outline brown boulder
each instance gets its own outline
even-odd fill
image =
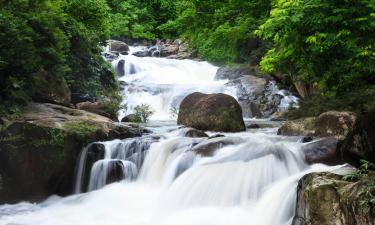
[[[177,123],[183,125],[202,130],[220,131],[229,132],[245,131],[245,126],[242,115],[242,109],[236,100],[232,97],[228,95],[219,93],[217,94],[205,94],[196,92],[185,97],[180,106]]]
[[[361,202],[367,198],[364,185],[361,181],[352,182],[343,180],[342,176],[330,173],[313,173],[304,176],[299,182],[297,193],[297,202],[295,216],[291,225],[364,225],[375,224],[375,211],[373,207],[368,211],[365,210]]]
[[[124,42],[115,40],[111,40],[109,44],[109,49],[111,52],[115,52],[124,53],[129,51],[129,46]]]

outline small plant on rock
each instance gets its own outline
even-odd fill
[[[149,119],[149,118],[154,112],[150,105],[146,104],[140,104],[142,105],[137,105],[134,109],[135,115],[140,118],[143,123],[146,123]]]
[[[371,209],[375,207],[375,180],[374,173],[371,171],[375,169],[375,164],[365,160],[360,160],[361,165],[358,170],[351,174],[344,176],[345,181],[346,180],[357,180],[363,183],[363,191],[365,195],[365,198],[360,202],[363,209],[366,213],[370,211]]]

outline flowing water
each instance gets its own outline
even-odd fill
[[[300,149],[303,144],[295,137],[276,136],[277,128],[258,129],[237,133],[224,133],[225,137],[209,138],[193,138],[185,137],[186,129],[179,129],[170,112],[172,107],[177,107],[182,98],[191,92],[198,91],[209,93],[222,92],[234,95],[235,91],[225,86],[223,82],[213,80],[217,68],[205,62],[197,62],[189,60],[182,61],[157,58],[139,58],[132,56],[124,56],[126,73],[120,80],[126,83],[123,91],[128,109],[120,113],[120,118],[131,112],[136,105],[142,103],[150,104],[156,113],[145,126],[154,133],[135,138],[94,143],[84,148],[77,163],[77,180],[75,188],[76,194],[65,198],[54,196],[39,204],[24,202],[18,204],[0,206],[0,225],[70,225],[74,224],[85,225],[283,225],[290,224],[294,214],[297,182],[304,174],[314,171],[327,171],[337,169],[320,164],[307,165]],[[221,147],[207,156],[195,150],[199,146],[219,139],[230,144]],[[105,185],[117,179],[122,181]],[[209,135],[216,135],[208,131]],[[113,62],[115,66],[118,61]]]

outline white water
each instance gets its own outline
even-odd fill
[[[131,112],[133,106],[140,103],[151,104],[156,113],[148,127],[160,139],[151,145],[143,146],[147,141],[141,138],[104,142],[104,158],[94,163],[89,174],[90,178],[84,176],[87,148],[83,152],[78,163],[76,192],[82,192],[83,179],[89,179],[88,189],[93,191],[64,198],[53,196],[42,203],[34,204],[25,202],[14,205],[0,205],[0,225],[70,225],[74,224],[85,225],[247,225],[289,225],[294,214],[297,181],[305,174],[314,171],[328,171],[337,168],[320,165],[309,166],[305,163],[300,149],[303,144],[297,142],[297,138],[277,136],[275,128],[244,132],[224,134],[235,143],[219,149],[210,157],[204,157],[191,151],[193,145],[206,141],[207,138],[185,138],[181,129],[177,129],[175,121],[158,121],[154,119],[167,119],[170,105],[191,91],[220,92],[232,93],[222,83],[212,81],[216,68],[207,63],[187,60],[183,61],[127,56],[128,62],[138,66],[137,74],[125,76],[121,79],[133,84],[135,88],[159,90],[153,94],[149,91],[133,91],[125,89],[129,108],[127,113]],[[106,185],[110,162],[119,161],[123,164],[123,181]]]

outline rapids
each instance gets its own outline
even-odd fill
[[[138,58],[130,55],[119,57],[126,60],[124,68],[133,68],[126,71],[126,75],[119,78],[125,85],[123,92],[128,109],[119,114],[120,119],[126,114],[131,113],[135,105],[142,103],[150,104],[156,112],[149,123],[144,125],[154,133],[137,138],[96,143],[104,146],[104,157],[93,164],[89,176],[85,175],[88,147],[83,150],[77,164],[77,180],[75,188],[76,194],[63,198],[54,195],[39,204],[24,202],[13,205],[0,205],[0,225],[142,225],[284,225],[291,224],[294,213],[298,180],[305,174],[314,171],[330,171],[339,168],[326,166],[321,164],[307,165],[300,150],[302,144],[297,137],[286,137],[276,135],[277,128],[257,129],[239,133],[224,133],[234,143],[216,150],[213,156],[206,157],[191,150],[194,145],[204,142],[207,138],[192,138],[184,137],[183,129],[179,129],[170,113],[171,107],[177,106],[184,96],[194,91],[200,91],[208,93],[222,92],[234,95],[234,91],[224,85],[224,83],[213,79],[217,68],[206,62],[198,62],[190,60],[176,60],[156,58]],[[122,181],[106,185],[111,164],[113,161],[119,162],[122,169]],[[85,179],[89,181],[87,189],[83,189]],[[113,62],[115,67],[118,60]],[[208,132],[209,135],[217,134]]]

